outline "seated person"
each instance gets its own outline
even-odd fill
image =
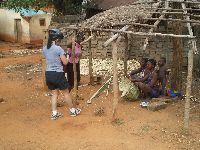
[[[148,73],[144,76],[145,77],[141,79],[141,81],[136,80],[132,80],[132,82],[133,82],[137,85],[140,90],[144,95],[145,101],[141,103],[141,106],[144,107],[148,106],[149,102],[151,98],[158,97],[160,93],[159,92],[158,77],[158,73],[156,69],[155,71],[156,62],[157,61],[153,59],[149,59],[147,63],[147,67]]]
[[[147,74],[146,67],[148,59],[149,58],[141,58],[140,63],[140,68],[136,69],[131,71],[130,75],[130,79],[133,80],[138,79],[138,81],[141,77],[142,78]]]
[[[166,79],[167,71],[166,62],[166,58],[163,57],[162,56],[158,62],[159,69],[158,70],[158,78],[160,86],[160,94],[162,95],[166,95]]]

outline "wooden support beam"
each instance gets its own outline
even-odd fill
[[[129,45],[129,41],[128,34],[126,34],[125,37],[125,43],[124,56],[124,76],[127,76],[127,68],[128,54],[130,46]]]
[[[188,13],[182,12],[150,12],[150,14],[163,14],[174,15],[179,14],[185,16],[198,17],[200,17],[200,15],[196,15]]]
[[[135,2],[130,5],[134,5],[145,4],[150,4],[157,3],[153,0],[151,1],[146,2],[148,1],[145,2]]]
[[[91,40],[94,36],[95,35],[90,35],[87,39],[80,43],[80,45],[81,45],[89,41],[91,41]]]
[[[182,11],[187,10],[200,11],[200,9],[194,9],[190,8],[182,9],[174,9],[170,7],[168,9],[164,8],[157,8],[157,10],[162,10],[175,11]],[[146,7],[146,9],[153,9],[150,7]]]
[[[84,28],[81,30],[85,29],[83,30],[90,31],[96,31],[107,32],[122,33],[135,35],[140,36],[153,36],[168,37],[172,37],[185,38],[189,38],[193,39],[191,38],[196,38],[195,36],[185,35],[180,35],[170,34],[154,33],[139,32],[127,31],[123,31],[112,29],[95,28]],[[79,29],[75,27],[66,27],[66,29],[77,30]]]
[[[142,47],[143,51],[145,51],[148,44],[148,37],[147,37],[144,42],[143,49]],[[156,22],[154,24],[155,27],[157,27],[161,20],[156,20]],[[165,3],[165,8],[167,9],[169,6],[169,4],[167,0]],[[161,15],[158,19],[163,19],[165,15],[163,15],[165,14]],[[155,28],[151,28],[148,33],[152,33],[154,29]],[[164,10],[163,13],[167,12],[167,10]]]
[[[192,80],[193,66],[193,56],[194,58],[193,54],[197,51],[196,45],[196,41],[193,39],[194,40],[190,40],[191,48],[188,53],[188,73],[187,78],[186,95],[185,109],[184,114],[184,119],[183,124],[184,122],[184,128],[187,129],[189,128],[189,121],[190,105],[190,100],[192,84]],[[190,23],[187,23],[188,30],[190,35],[193,36],[193,33]],[[184,9],[186,8],[185,3],[182,3],[182,8]],[[190,20],[190,17],[188,16],[187,15],[186,20]],[[184,12],[187,13],[187,11]]]
[[[191,1],[179,0],[167,0],[171,3],[174,2],[178,3],[182,3],[195,4],[200,4],[200,2]]]
[[[118,48],[118,44],[120,40],[120,37],[116,39],[112,44],[113,50],[112,49],[113,65],[113,95],[114,93],[113,104],[112,118],[114,121],[117,117],[117,109],[119,98],[119,94],[118,79],[118,71],[117,67],[118,53],[117,54]]]
[[[133,23],[118,23],[120,24],[115,24],[111,26],[122,26],[129,25],[134,26],[138,26],[150,28],[157,28],[155,26],[147,24]]]
[[[91,44],[91,40],[89,40],[88,45],[89,59],[89,72],[90,84],[93,85],[94,85],[94,80],[92,72],[93,72],[92,67],[93,66],[92,61],[92,53]],[[89,32],[90,37],[91,36],[91,32]]]
[[[166,21],[176,21],[183,22],[187,23],[187,22],[191,23],[195,23],[200,24],[200,21],[194,20],[189,20],[175,19],[166,19],[162,18],[164,19],[154,18],[145,18],[142,20],[158,20],[163,21],[161,20]]]
[[[107,47],[111,42],[118,38],[120,34],[118,33],[114,35],[103,44],[103,47]],[[118,31],[125,31],[131,26],[127,25],[125,26],[121,29]]]
[[[196,41],[193,39],[192,41],[191,39],[192,46],[194,50],[195,55],[197,53],[198,53],[196,45]],[[191,25],[188,21],[187,23],[188,31],[189,31],[189,35],[193,36],[193,33]],[[186,7],[184,3],[182,3],[182,8],[185,9]],[[190,18],[189,16],[188,16],[186,16],[186,20],[188,20],[189,22]],[[184,10],[184,13],[187,13],[187,10]]]
[[[192,84],[192,80],[193,64],[193,56],[194,58],[193,54],[194,50],[192,49],[190,49],[188,53],[188,71],[187,80],[186,95],[186,100],[185,104],[184,117],[183,124],[184,122],[184,128],[187,129],[189,128],[189,122],[190,106],[190,99]]]
[[[75,44],[76,34],[74,34],[74,36],[72,38],[72,54],[73,66],[74,80],[74,84],[75,98],[76,100],[78,97],[78,91],[77,76],[77,72],[75,60]]]

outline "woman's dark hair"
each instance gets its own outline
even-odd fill
[[[161,59],[165,62],[163,63],[166,63],[166,58],[164,57],[159,58]]]
[[[62,32],[58,29],[50,29],[49,32],[49,36],[47,44],[47,48],[48,50],[51,46],[53,41],[55,41],[57,39],[63,39],[64,37]]]
[[[49,36],[47,44],[47,48],[48,50],[51,46],[53,42],[51,38]]]
[[[149,62],[155,67],[157,63],[156,60],[152,59],[149,59],[148,62]]]
[[[147,58],[141,58],[141,60],[145,62],[145,65],[147,63],[149,59]]]

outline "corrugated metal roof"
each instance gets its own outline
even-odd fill
[[[31,9],[27,9],[21,8],[23,9],[20,9],[18,13],[19,13],[23,16],[32,16],[38,14],[47,14],[47,13],[41,10],[35,11],[37,10]],[[11,10],[9,11],[16,12],[15,10]]]

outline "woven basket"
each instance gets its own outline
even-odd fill
[[[139,91],[138,87],[127,78],[123,77],[122,77],[120,82],[119,83],[119,89],[122,93],[121,98],[122,96],[125,100],[130,101],[136,101],[139,95]]]

